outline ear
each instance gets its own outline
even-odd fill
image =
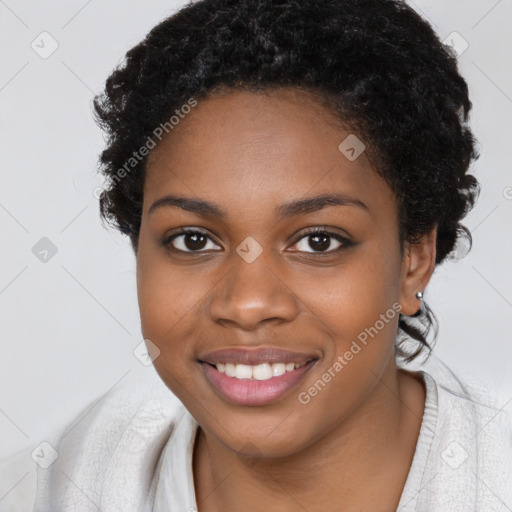
[[[437,226],[431,232],[423,236],[418,242],[414,243],[406,242],[404,245],[404,254],[402,264],[401,284],[400,293],[400,303],[402,307],[401,313],[407,316],[414,315],[419,309],[421,305],[421,300],[416,297],[416,293],[424,291],[433,273],[435,267]]]

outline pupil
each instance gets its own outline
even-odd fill
[[[192,250],[202,249],[204,247],[206,238],[204,235],[196,233],[192,233],[194,234],[188,234],[185,238],[185,244],[187,248],[187,249]],[[198,239],[203,239],[202,241],[198,242]],[[189,243],[190,240],[193,240],[192,243]]]
[[[314,235],[310,237],[310,247],[313,249],[319,249],[323,250],[328,248],[330,244],[329,240],[329,236],[325,235]],[[315,240],[322,239],[323,239],[323,242],[312,244],[311,243],[311,239]]]

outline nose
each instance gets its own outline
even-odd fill
[[[226,326],[230,325],[249,332],[258,329],[261,324],[271,322],[280,323],[289,322],[295,319],[299,313],[299,301],[297,296],[279,273],[278,269],[270,266],[262,255],[250,263],[235,254],[229,272],[212,294],[209,305],[209,313],[212,320]]]

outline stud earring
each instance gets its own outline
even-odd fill
[[[419,291],[417,292],[416,293],[416,297],[418,300],[422,300],[423,296],[423,292]]]

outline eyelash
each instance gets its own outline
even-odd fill
[[[309,228],[302,235],[293,245],[295,245],[305,238],[311,236],[320,234],[336,240],[342,244],[337,249],[326,251],[318,251],[306,252],[306,254],[323,255],[331,255],[342,251],[354,245],[354,243],[339,234],[327,231],[325,228],[319,227]],[[178,232],[168,236],[162,240],[162,245],[172,251],[187,254],[201,254],[208,251],[201,250],[199,251],[184,251],[174,248],[171,244],[177,237],[189,234],[196,234],[205,236],[211,240],[211,237],[203,230],[196,228],[181,228]],[[301,253],[306,251],[297,251]]]

